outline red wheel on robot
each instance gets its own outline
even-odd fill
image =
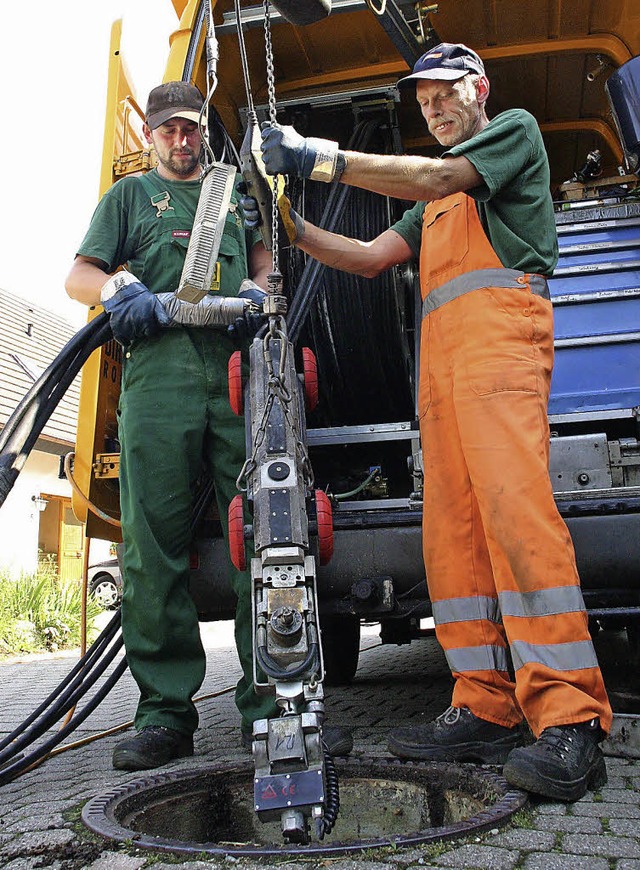
[[[319,559],[320,565],[326,565],[331,560],[334,549],[334,541],[332,517],[332,509],[330,499],[323,490],[315,490],[315,497],[317,524],[318,543]]]
[[[240,351],[235,351],[230,355],[228,366],[228,377],[229,399],[231,407],[235,414],[239,416],[243,416],[243,393],[242,370],[242,360]]]
[[[318,403],[319,394],[317,360],[315,355],[311,349],[303,346],[302,352],[303,378],[304,382],[305,402],[306,410],[310,412],[314,410]]]
[[[228,536],[230,556],[232,563],[240,572],[246,570],[246,555],[244,537],[244,517],[243,496],[239,493],[231,501],[229,505],[228,516],[228,526],[229,524]]]

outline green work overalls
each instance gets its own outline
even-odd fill
[[[128,664],[141,693],[135,720],[136,729],[158,724],[189,734],[197,728],[198,714],[192,699],[205,677],[205,656],[200,637],[196,608],[188,590],[190,525],[195,486],[204,462],[213,477],[220,516],[226,538],[228,503],[236,493],[236,479],[245,458],[244,422],[231,411],[228,398],[227,367],[229,356],[238,347],[223,329],[175,328],[164,329],[158,336],[136,342],[126,350],[119,410],[121,512],[124,538],[122,624]],[[271,697],[261,698],[254,693],[252,681],[252,636],[249,574],[235,571],[229,562],[232,584],[238,598],[235,626],[237,647],[244,674],[237,686],[236,703],[246,728],[256,719],[274,716],[277,709]],[[174,207],[157,216],[157,240],[147,251],[145,262],[153,263],[153,272],[174,273],[177,288],[197,202],[194,197],[192,214],[172,199]],[[221,295],[236,295],[248,268],[241,217],[234,211],[229,211],[219,253]],[[149,177],[141,179],[150,197],[161,178],[155,175],[153,188]]]

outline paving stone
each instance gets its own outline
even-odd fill
[[[35,870],[36,867],[40,867],[42,866],[40,857],[35,857],[33,858],[18,858],[9,862],[8,864],[3,865],[3,870]]]
[[[562,841],[562,847],[564,851],[585,855],[603,855],[613,858],[640,858],[640,844],[637,839],[607,835],[598,836],[592,835],[579,835],[567,834]]]
[[[562,803],[541,803],[534,806],[536,812],[541,815],[552,816],[565,815],[567,812],[567,805]]]
[[[527,851],[541,851],[550,850],[554,848],[556,840],[556,836],[554,832],[543,831],[524,829],[515,829],[493,837],[490,841],[491,846],[498,846],[510,849],[519,849]]]
[[[138,857],[126,855],[120,852],[114,853],[109,853],[105,852],[96,860],[87,866],[87,870],[138,870],[143,867],[147,861],[147,857]],[[158,869],[162,865],[154,863],[154,868]],[[179,866],[183,870],[187,866],[183,864]],[[172,870],[176,870],[176,865],[172,864]],[[170,866],[165,864],[166,867]]]
[[[630,819],[611,818],[608,822],[608,828],[611,833],[619,835],[633,837],[637,838],[640,837],[640,826],[636,820]]]
[[[615,864],[615,870],[640,870],[640,860],[626,859],[622,859]]]
[[[607,802],[594,802],[592,803],[577,803],[572,806],[572,814],[576,816],[596,816],[602,818],[609,818],[616,817],[621,818],[640,819],[640,807],[630,804],[619,804]]]
[[[553,824],[553,828],[556,832],[575,833],[585,833],[598,834],[602,833],[603,829],[601,820],[597,818],[582,816],[579,817],[569,816],[554,817]],[[534,819],[534,823],[535,827],[545,831],[549,830],[549,818],[543,816]]]
[[[610,864],[607,858],[597,858],[574,855],[541,853],[527,855],[523,865],[523,870],[610,870]]]
[[[76,837],[72,831],[63,829],[57,830],[31,831],[15,838],[11,841],[3,846],[1,854],[7,858],[17,857],[21,853],[36,854],[50,848],[63,846],[71,842]]]
[[[474,870],[512,870],[520,860],[518,852],[496,847],[479,845],[466,845],[433,860],[437,866],[460,868],[474,868]]]
[[[634,791],[623,787],[615,789],[607,787],[602,789],[600,792],[600,796],[604,802],[633,803],[640,806],[640,793]]]

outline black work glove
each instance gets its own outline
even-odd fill
[[[291,243],[301,239],[305,233],[305,222],[299,213],[294,210],[289,199],[286,195],[282,194],[278,196],[277,203],[283,226]],[[244,224],[247,229],[255,229],[261,225],[261,218],[256,199],[249,195],[243,195],[239,201],[244,214]]]
[[[251,230],[258,228],[262,223],[257,201],[254,197],[248,194],[246,182],[242,181],[236,185],[236,190],[240,195],[238,201],[244,216],[244,227]]]
[[[156,335],[162,328],[171,324],[172,319],[156,296],[130,273],[126,271],[121,271],[112,276],[101,289],[101,302],[110,317],[110,323],[115,339],[125,347],[136,340]]]
[[[248,299],[251,303],[245,310],[242,317],[237,318],[234,323],[228,326],[228,333],[239,341],[251,339],[256,335],[258,331],[267,321],[267,317],[262,311],[264,301],[268,294],[250,279],[245,279],[240,286],[238,297],[244,299]]]

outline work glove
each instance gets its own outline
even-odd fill
[[[263,312],[263,304],[268,294],[250,279],[244,279],[240,286],[238,298],[248,300],[250,304],[245,309],[242,315],[235,320],[228,328],[227,332],[237,340],[252,339],[267,320],[267,316]]]
[[[162,328],[171,324],[171,318],[157,297],[130,272],[123,270],[112,275],[101,289],[101,302],[110,317],[110,323],[115,339],[124,346],[130,345],[135,340],[156,335]]]
[[[339,150],[338,143],[334,141],[310,137],[304,138],[291,126],[282,126],[275,124],[266,124],[261,131],[262,139],[262,155],[267,172],[272,175],[287,174],[329,183],[339,178],[344,170],[346,163],[345,153]]]
[[[289,199],[282,193],[278,198],[277,203],[282,222],[290,242],[293,243],[303,237],[305,232],[305,221],[292,207]],[[239,201],[243,211],[245,228],[256,229],[261,225],[261,219],[257,202],[253,196],[245,195]]]
[[[245,182],[241,181],[236,185],[236,189],[240,195],[238,201],[244,216],[244,227],[251,230],[258,229],[262,222],[257,200],[247,192],[247,186]]]

